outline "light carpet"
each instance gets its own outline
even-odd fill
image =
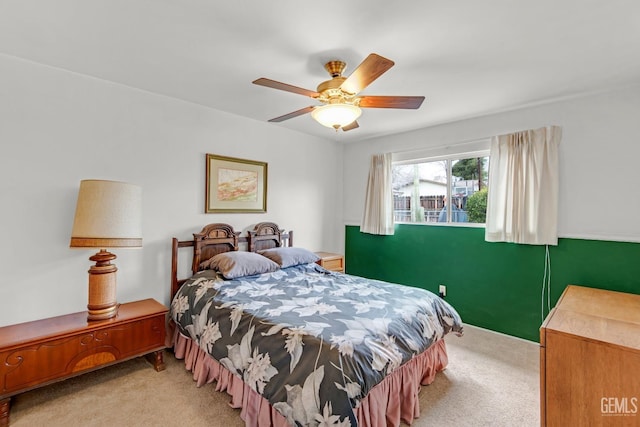
[[[197,389],[190,373],[184,369],[184,363],[175,359],[169,351],[165,355],[166,371],[155,372],[144,358],[138,358],[16,396],[12,400],[11,427],[52,426],[211,426],[240,427],[245,425],[239,418],[239,411],[228,407],[229,396],[225,393],[215,392],[213,383]],[[449,364],[446,370],[439,373],[431,385],[422,387],[420,394],[421,415],[412,425],[416,427],[437,426],[510,426],[539,426],[539,348],[538,344],[466,325],[464,337],[450,336],[446,338],[449,356]]]

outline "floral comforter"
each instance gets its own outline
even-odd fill
[[[183,285],[172,302],[171,316],[182,333],[196,341],[200,347],[265,398],[293,425],[324,425],[357,426],[353,409],[369,390],[397,368],[450,332],[462,334],[461,318],[448,303],[428,291],[329,271],[315,264],[307,264],[282,269],[275,272],[229,280],[224,280],[212,270],[200,271]]]

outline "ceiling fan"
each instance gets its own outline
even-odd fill
[[[316,91],[306,89],[265,78],[255,79],[254,84],[290,92],[310,97],[320,101],[323,105],[307,107],[269,120],[269,122],[281,122],[310,112],[312,117],[322,125],[339,130],[348,131],[359,127],[357,119],[361,114],[361,108],[379,108],[418,109],[424,100],[424,96],[356,96],[360,92],[394,65],[393,61],[376,54],[372,53],[357,67],[349,77],[343,77],[342,74],[346,67],[346,63],[338,60],[327,62],[325,68],[332,78],[319,84]]]

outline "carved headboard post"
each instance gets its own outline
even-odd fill
[[[178,242],[179,242],[177,238],[172,238],[172,253],[171,276],[171,288],[170,295],[172,299],[178,289],[177,266]]]
[[[201,244],[203,240],[206,236],[200,233],[193,233],[194,241],[194,255],[192,261],[192,273],[194,274],[198,272],[199,268],[201,254],[202,250],[201,248]]]
[[[171,300],[177,292],[179,288],[186,280],[178,280],[178,252],[179,248],[190,247],[194,247],[194,241],[179,241],[175,237],[172,240],[172,252],[171,275]]]

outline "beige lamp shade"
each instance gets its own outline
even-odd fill
[[[142,189],[138,186],[122,182],[99,180],[82,180],[80,186],[70,244],[71,247],[110,248],[121,247],[142,247]]]
[[[361,115],[361,109],[354,105],[342,103],[335,103],[333,104],[329,104],[317,107],[311,112],[312,117],[317,121],[324,126],[337,129],[352,123]]]

